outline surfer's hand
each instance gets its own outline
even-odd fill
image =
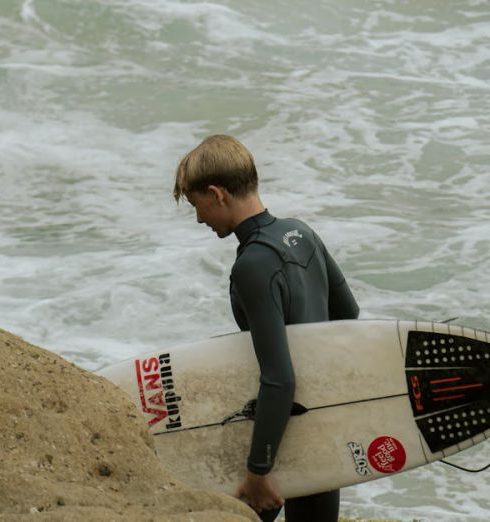
[[[277,487],[274,483],[269,474],[264,475],[260,475],[247,471],[247,475],[245,479],[237,489],[235,495],[236,497],[245,501],[249,505],[258,513],[264,510],[269,510],[281,507],[284,503],[284,500],[277,490]]]

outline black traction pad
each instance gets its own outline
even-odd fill
[[[437,452],[481,434],[490,428],[490,343],[465,337],[442,333],[418,331],[409,331],[408,336],[406,358],[406,375],[409,395],[414,416],[418,426],[432,452]]]
[[[438,333],[419,331],[410,331],[408,335],[406,357],[406,368],[431,368],[464,367],[485,367],[490,370],[490,342],[483,341],[444,333]]]
[[[417,419],[417,424],[425,439],[431,451],[435,453],[462,442],[478,435],[490,428],[490,405],[489,401],[478,401],[473,403],[425,417]]]

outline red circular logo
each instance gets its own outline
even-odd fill
[[[400,441],[390,436],[382,436],[377,438],[369,445],[368,452],[368,458],[370,463],[373,468],[382,473],[394,473],[401,470],[404,466],[406,462],[406,452]]]

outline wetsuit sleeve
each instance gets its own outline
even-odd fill
[[[324,257],[325,257],[329,286],[329,320],[353,319],[357,319],[359,315],[359,307],[340,269],[333,258],[323,245]]]
[[[233,282],[241,308],[246,316],[260,370],[260,385],[256,407],[254,428],[247,469],[258,474],[267,474],[272,468],[281,439],[289,418],[293,401],[295,381],[288,345],[281,297],[285,283],[279,270],[277,255],[267,248],[250,245],[245,255],[240,257],[232,272]]]

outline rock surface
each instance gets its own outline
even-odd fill
[[[50,352],[30,344],[20,338],[0,329],[0,378],[2,383],[0,405],[0,521],[48,520],[53,521],[110,521],[233,522],[258,521],[256,514],[245,504],[223,494],[192,490],[174,480],[162,469],[144,420],[126,396],[111,383],[104,379],[81,369]]]

